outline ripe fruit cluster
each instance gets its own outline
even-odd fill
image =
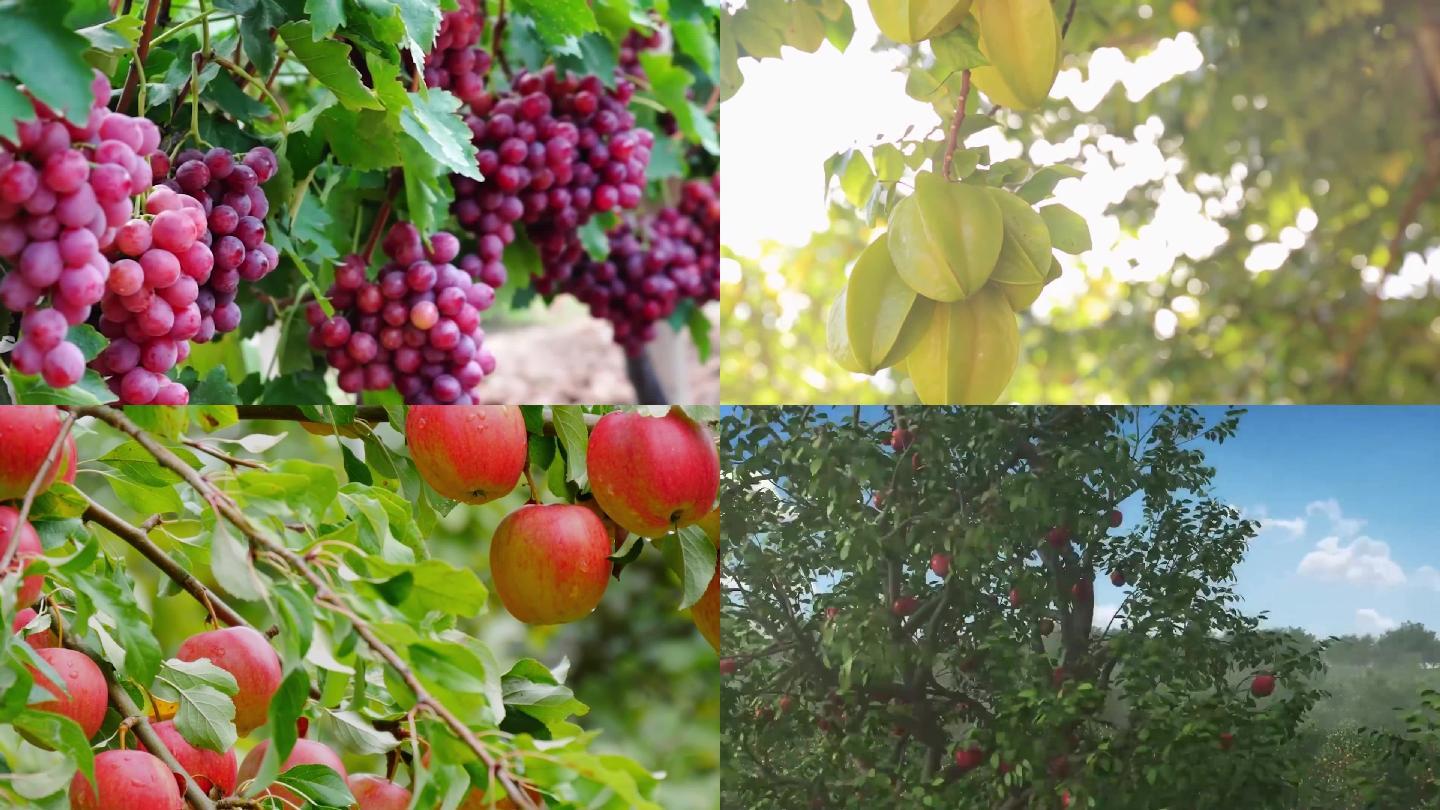
[[[24,374],[40,374],[52,387],[68,387],[84,374],[85,359],[79,347],[66,340],[68,329],[89,319],[92,307],[101,301],[111,268],[103,252],[110,249],[131,212],[133,197],[151,187],[154,161],[163,164],[163,155],[157,151],[161,135],[153,122],[108,111],[109,81],[97,71],[91,84],[92,105],[83,125],[76,125],[38,100],[30,99],[36,118],[18,123],[14,141],[0,139],[0,257],[12,270],[0,282],[0,305],[21,314],[21,338],[12,353],[12,364]]]
[[[257,282],[274,270],[278,263],[278,252],[267,240],[265,221],[270,209],[269,201],[261,186],[273,177],[279,162],[271,149],[260,145],[238,156],[219,146],[204,152],[190,148],[179,153],[173,176],[164,184],[172,189],[195,198],[201,203],[208,219],[208,233],[200,237],[213,254],[214,270],[208,281],[202,281],[197,301],[201,315],[201,326],[193,340],[207,343],[214,335],[231,332],[239,326],[241,312],[235,300],[240,281]]]
[[[495,303],[494,285],[486,282],[483,267],[476,257],[468,255],[455,264],[461,245],[453,235],[443,232],[433,234],[427,247],[414,225],[402,221],[390,228],[381,247],[390,259],[373,282],[367,278],[366,258],[352,254],[337,269],[334,283],[326,294],[336,314],[327,317],[317,301],[307,304],[310,347],[325,353],[327,363],[338,370],[340,389],[350,393],[395,387],[408,403],[469,405],[474,401],[476,386],[495,369],[495,358],[485,347],[480,314]]]
[[[610,527],[654,539],[683,526],[702,524],[718,547],[718,515],[713,511],[719,484],[719,457],[707,430],[676,410],[660,418],[614,411],[601,417],[590,434],[585,462],[595,502],[528,504],[505,516],[492,535],[489,556],[494,588],[506,610],[519,621],[538,625],[572,622],[593,612],[608,586],[613,568],[610,558],[625,535]],[[421,478],[443,496],[471,503],[485,503],[506,495],[518,485],[528,458],[528,437],[522,413],[516,406],[415,406],[408,411],[406,425],[407,446]],[[712,644],[718,645],[718,589],[712,618],[700,605],[695,618],[703,633],[713,626]]]
[[[639,127],[628,108],[635,86],[624,79],[607,89],[598,76],[562,76],[549,66],[540,71],[518,73],[509,92],[486,94],[472,101],[466,121],[477,149],[477,165],[485,180],[452,177],[456,195],[453,212],[461,226],[475,234],[483,281],[500,287],[506,275],[502,260],[504,250],[515,238],[515,223],[523,222],[547,269],[575,263],[583,253],[577,230],[597,213],[636,209],[641,200],[654,135]]]
[[[194,198],[159,185],[146,198],[143,216],[131,219],[119,228],[111,251],[113,255],[97,328],[112,341],[91,365],[104,376],[111,390],[126,404],[186,405],[189,390],[166,376],[166,372],[189,354],[188,341],[197,337],[204,321],[198,299],[202,284],[211,279],[216,262],[209,246],[207,218],[202,204]]]
[[[609,232],[610,254],[601,262],[586,257],[575,263],[549,265],[535,283],[537,291],[547,296],[566,291],[588,305],[593,316],[612,322],[614,339],[631,355],[637,355],[655,335],[655,323],[670,316],[682,300],[689,299],[701,304],[719,298],[719,177],[708,180],[693,180],[683,184],[681,204],[618,226]]]
[[[434,46],[425,59],[424,78],[427,86],[449,91],[466,104],[474,104],[485,95],[485,80],[492,66],[492,57],[487,51],[476,46],[485,29],[485,3],[481,0],[459,0],[458,8],[443,15]]]

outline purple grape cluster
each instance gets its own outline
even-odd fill
[[[425,59],[424,78],[427,86],[450,91],[463,102],[469,104],[485,95],[485,81],[492,65],[491,55],[485,50],[476,46],[485,28],[484,3],[476,0],[460,0],[458,9],[444,14],[434,47]]]
[[[719,177],[708,180],[692,180],[683,185],[681,204],[618,226],[609,233],[610,251],[604,262],[585,259],[570,266],[546,268],[545,274],[534,282],[538,291],[547,296],[566,291],[588,305],[593,316],[612,322],[614,340],[634,356],[655,336],[655,323],[670,316],[683,298],[702,303],[719,298]]]
[[[183,385],[168,378],[166,373],[189,355],[189,343],[201,329],[202,317],[197,299],[202,285],[211,277],[216,261],[209,246],[207,219],[201,202],[164,186],[156,186],[146,198],[143,216],[130,219],[116,231],[113,256],[97,328],[111,343],[91,362],[123,404],[187,405],[189,394]]]
[[[495,358],[485,347],[480,315],[495,302],[495,287],[481,278],[484,263],[473,254],[458,258],[461,244],[454,235],[442,231],[433,235],[427,248],[414,225],[402,221],[390,228],[381,245],[390,261],[382,267],[375,281],[368,280],[366,259],[352,254],[337,269],[334,283],[326,294],[336,314],[328,318],[318,302],[309,301],[306,310],[311,348],[324,353],[328,365],[338,370],[340,389],[350,393],[394,387],[409,404],[472,404],[477,401],[475,388],[495,367]]]
[[[241,281],[258,282],[278,266],[278,252],[266,239],[265,221],[270,206],[262,185],[273,177],[278,167],[276,155],[267,147],[259,146],[239,155],[218,146],[203,153],[193,148],[182,151],[177,157],[174,173],[163,185],[198,200],[207,216],[208,231],[201,237],[214,255],[214,272],[202,280],[197,301],[201,315],[200,329],[191,339],[202,344],[218,335],[234,331],[240,325],[241,311],[235,299]]]
[[[627,109],[635,86],[621,79],[613,90],[605,88],[598,77],[561,76],[550,66],[538,73],[518,73],[509,92],[485,95],[471,103],[471,113],[466,120],[476,146],[478,168],[485,179],[478,181],[459,176],[452,178],[457,197],[452,210],[461,226],[476,235],[482,282],[498,288],[507,279],[502,259],[505,247],[515,239],[515,222],[523,222],[546,267],[564,267],[580,259],[583,253],[577,230],[595,214],[634,209],[640,204],[653,141],[652,133],[636,126],[635,116]]]
[[[84,125],[75,125],[38,100],[30,99],[37,117],[18,123],[15,141],[0,139],[0,258],[10,270],[0,282],[0,305],[21,314],[21,336],[11,355],[12,364],[21,373],[41,375],[47,384],[60,389],[74,384],[84,375],[85,359],[81,349],[66,339],[70,327],[87,321],[94,305],[101,302],[111,270],[105,254],[132,213],[132,198],[151,187],[155,165],[164,165],[164,155],[157,150],[162,135],[152,121],[112,112],[106,108],[111,89],[106,77],[97,71],[91,85],[93,100]]]

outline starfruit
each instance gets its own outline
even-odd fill
[[[927,327],[935,306],[934,302],[919,295],[901,279],[892,261],[888,247],[888,235],[882,235],[863,251],[851,273],[846,290],[846,329],[851,350],[863,373],[872,374],[901,360],[911,351]]]
[[[983,287],[994,269],[1003,243],[1003,220],[998,206],[985,187],[948,181],[938,174],[926,171],[916,176],[915,193],[899,203],[892,212],[889,233],[889,251],[899,275],[918,293],[935,301],[948,302],[963,300]]]
[[[1018,196],[1004,189],[990,188],[989,192],[1001,210],[1004,227],[1004,237],[1001,253],[991,277],[991,283],[997,285],[1015,311],[1022,311],[1035,301],[1044,285],[1052,261],[1050,233],[1045,221],[1031,206]]]
[[[972,80],[991,100],[1002,106],[1023,110],[1036,108],[1045,102],[1059,70],[1062,50],[1061,26],[1048,0],[976,0],[975,13],[980,25],[980,48],[991,64],[972,70]]]
[[[864,373],[850,345],[845,321],[846,309],[846,292],[843,290],[831,306],[827,326],[827,349],[833,360],[845,370],[855,373]]]
[[[869,0],[870,9],[882,33],[898,43],[914,43],[946,33],[961,24],[971,8],[973,0]]]
[[[1004,296],[993,284],[965,301],[938,306],[924,335],[905,361],[905,366],[922,403],[929,405],[950,404],[993,404],[1008,385],[1018,361],[1019,335],[1016,316]]]

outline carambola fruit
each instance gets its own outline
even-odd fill
[[[914,348],[929,322],[936,303],[917,294],[898,274],[888,248],[888,235],[882,235],[863,251],[851,273],[846,289],[845,322],[849,345],[862,373],[872,374],[901,360]]]
[[[917,175],[915,192],[897,205],[891,215],[888,245],[896,270],[906,283],[923,296],[942,303],[960,301],[980,290],[989,278],[999,257],[1003,240],[1003,222],[999,208],[985,187],[948,181],[938,174],[926,171]]]
[[[992,64],[972,70],[973,81],[991,100],[1002,106],[1020,110],[1034,109],[1045,102],[1059,70],[1062,46],[1061,27],[1048,0],[976,0],[975,14],[980,22],[980,50]]]
[[[928,405],[951,404],[993,404],[1008,385],[1018,361],[1019,337],[1016,316],[1002,293],[992,284],[965,301],[937,307],[924,336],[906,359],[905,364],[921,402]]]
[[[1039,213],[1017,195],[1003,189],[991,188],[989,192],[1001,210],[1004,227],[1004,236],[1002,249],[990,282],[998,285],[1016,312],[1027,308],[1038,296],[1046,281],[1046,277],[1053,260],[1049,230]]]
[[[898,43],[914,43],[943,34],[960,25],[971,8],[973,0],[869,0],[870,9],[882,33]]]

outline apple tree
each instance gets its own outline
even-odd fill
[[[671,570],[672,593],[655,590],[652,599],[690,610],[706,637],[719,616],[702,602],[716,575],[718,456],[707,426],[680,409],[651,413],[508,406],[134,408],[9,406],[0,417],[0,616],[12,632],[0,635],[0,763],[0,805],[85,810],[256,808],[465,808],[657,807],[658,769],[591,747],[597,731],[579,722],[589,710],[571,688],[567,661],[505,655],[488,627],[513,620],[539,626],[586,621],[612,582],[647,552]],[[431,551],[430,542],[457,503],[493,503],[507,511],[489,536],[487,576]],[[338,436],[332,464],[295,454],[265,455],[285,441],[289,433]],[[183,600],[207,627],[177,637],[159,606]],[[495,593],[501,612],[482,620]],[[627,474],[614,480],[617,456]]]
[[[722,669],[728,759],[723,780],[725,800],[752,807],[856,807],[887,806],[1144,808],[1187,805],[1199,794],[1252,807],[1287,805],[1299,769],[1290,741],[1320,692],[1306,684],[1322,667],[1316,647],[1264,629],[1239,606],[1233,576],[1256,527],[1214,496],[1203,447],[1232,437],[1240,425],[1237,411],[1209,423],[1192,409],[1034,408],[854,408],[732,408],[722,419],[726,545],[722,568],[727,634]],[[1098,576],[1122,588],[1123,602],[1108,616],[1097,611],[1093,586]]]

